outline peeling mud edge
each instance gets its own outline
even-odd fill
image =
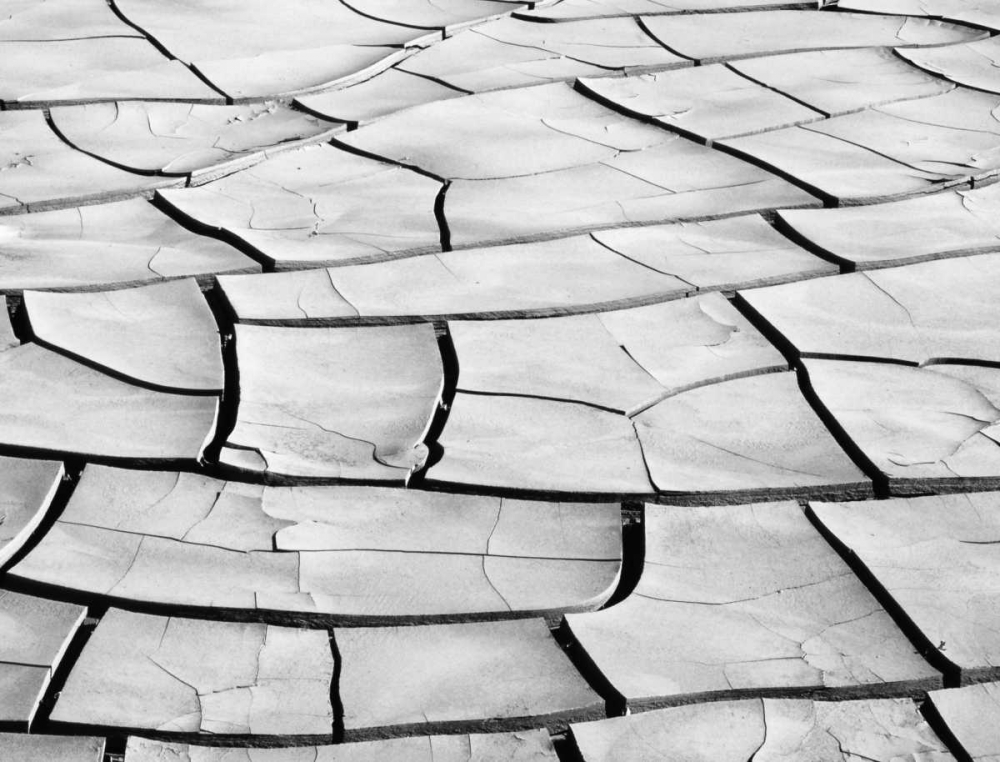
[[[188,733],[160,732],[145,728],[93,725],[65,722],[50,722],[44,732],[55,735],[92,736],[103,736],[116,746],[123,746],[128,737],[134,736],[162,742],[228,748],[290,748],[314,746],[326,746],[334,743],[333,735],[272,735]]]
[[[939,712],[931,697],[927,697],[918,710],[934,733],[938,736],[955,758],[957,762],[974,762],[974,757],[968,752],[955,735]]]
[[[757,11],[786,10],[816,10],[816,1],[806,2],[797,2],[793,1],[777,5],[764,4],[749,6],[734,6],[717,8],[652,11],[643,12],[641,16],[665,16],[708,15]],[[614,18],[632,18],[637,14],[631,14],[583,16],[560,19],[555,19],[531,15],[524,11],[516,11],[511,15],[518,20],[547,24],[566,23],[581,20],[604,20]],[[551,3],[544,3],[539,6],[539,11],[550,7]]]
[[[963,493],[991,492],[1000,490],[1000,475],[993,477],[946,478],[924,479],[901,479],[890,477],[888,481],[888,494],[892,497],[918,497],[936,495]]]
[[[345,728],[343,742],[371,741],[414,736],[495,733],[543,729],[555,734],[567,730],[570,723],[587,721],[606,718],[603,702],[595,702],[594,704],[556,712],[532,716],[429,722],[359,728]]]
[[[99,624],[99,620],[106,612],[106,607],[96,606],[88,608],[85,619],[73,634],[59,662],[55,666],[52,676],[41,700],[37,714],[31,728],[31,733],[60,734],[58,730],[53,730],[54,725],[49,718],[68,679],[87,643]]]
[[[0,208],[0,217],[45,211],[57,210],[83,206],[89,206],[139,198],[151,199],[156,191],[163,188],[183,187],[184,178],[177,178],[156,187],[144,187],[140,189],[115,191],[54,199],[47,199],[35,202]],[[142,176],[136,175],[137,180]]]
[[[29,554],[49,532],[63,513],[79,482],[85,463],[78,459],[63,461],[63,472],[52,497],[46,506],[41,509],[39,519],[26,540],[10,557],[4,564],[0,565],[0,589],[11,589],[12,580],[9,571]]]
[[[795,499],[833,500],[838,501],[856,501],[869,500],[875,497],[875,490],[871,482],[856,482],[845,484],[793,487],[772,489],[768,488],[751,490],[721,491],[693,493],[661,492],[657,494],[655,502],[659,505],[685,507],[699,507],[737,505]]]
[[[224,382],[218,406],[214,435],[203,451],[203,460],[212,463],[217,463],[222,449],[237,424],[240,395],[240,380],[235,329],[230,310],[221,289],[217,285],[203,294],[217,324],[224,372]]]
[[[33,291],[51,293],[88,293],[124,290],[190,278],[195,280],[200,290],[205,291],[210,290],[219,275],[227,275],[262,274],[259,266],[201,273],[152,277],[147,279],[111,282],[98,282],[64,286],[34,286],[22,288],[0,288],[0,295],[8,298],[8,310],[12,315],[18,307],[12,307],[10,303],[15,300],[20,305],[24,291]]]
[[[566,613],[587,613],[601,608],[601,603],[546,609],[536,609],[405,615],[401,616],[284,611],[273,609],[238,608],[208,604],[200,605],[150,601],[126,598],[31,579],[11,572],[3,578],[2,589],[24,594],[83,606],[97,611],[111,607],[136,613],[164,617],[177,617],[204,621],[250,623],[315,630],[344,629],[359,627],[400,627],[445,624],[457,624],[543,618],[550,628],[556,626]]]
[[[430,492],[444,492],[460,495],[471,495],[556,502],[611,503],[642,501],[654,501],[655,493],[572,492],[566,491],[551,491],[523,488],[510,488],[481,484],[464,484],[428,478],[415,488]]]
[[[768,341],[780,351],[796,374],[799,388],[805,400],[836,442],[859,470],[870,480],[874,497],[883,498],[889,495],[889,482],[886,476],[848,434],[833,414],[822,401],[812,386],[807,370],[802,363],[803,355],[785,336],[748,302],[742,294],[736,293],[731,303]],[[806,493],[813,490],[805,490],[794,497],[809,497]]]
[[[645,538],[645,505],[640,502],[625,502],[621,504],[622,544],[621,562],[617,584],[612,593],[599,609],[603,610],[615,606],[629,597],[638,585],[642,575],[644,567],[646,543]]]
[[[428,454],[422,466],[410,474],[406,481],[406,487],[420,488],[425,480],[427,471],[443,457],[444,450],[439,441],[445,428],[458,391],[459,367],[459,359],[447,322],[435,321],[434,328],[442,366],[442,389],[438,404],[430,420],[426,431],[421,441],[427,449]]]
[[[553,636],[580,675],[585,679],[590,686],[605,702],[605,717],[597,718],[624,716],[629,708],[626,698],[610,681],[573,633],[571,623],[564,618],[557,629],[552,632]]]
[[[628,700],[629,712],[638,713],[695,704],[748,699],[804,699],[821,702],[833,702],[880,699],[900,699],[923,700],[927,692],[941,687],[941,679],[918,680],[833,687],[819,686],[754,688],[714,691]]]
[[[943,675],[943,687],[958,687],[961,683],[961,669],[942,654],[919,628],[902,607],[896,601],[859,556],[828,529],[810,505],[805,508],[805,515],[821,535],[840,556],[877,601],[889,615],[922,657]]]
[[[269,257],[237,236],[224,229],[203,223],[187,214],[173,205],[156,189],[147,197],[156,209],[188,231],[198,235],[209,237],[229,245],[261,266],[261,272],[271,272],[274,268],[274,261]],[[229,273],[215,273],[214,275],[225,274]]]

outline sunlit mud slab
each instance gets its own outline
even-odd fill
[[[889,13],[913,16],[938,17],[980,26],[1000,32],[1000,9],[990,0],[839,0],[838,7],[843,10],[852,10],[876,13]]]
[[[535,239],[617,225],[727,216],[788,205],[795,207],[818,203],[809,194],[752,165],[610,110],[561,83],[476,95],[407,109],[344,136],[345,144],[379,157],[403,163],[452,181],[444,197],[443,210],[452,245],[459,247]],[[447,125],[451,140],[439,141],[441,125]]]
[[[597,100],[685,135],[708,141],[762,132],[823,119],[825,114],[748,79],[724,65],[714,64],[686,69],[621,78],[580,78],[578,87]]]
[[[46,688],[86,614],[85,607],[28,596],[4,590],[0,592],[0,729],[27,731],[34,718]],[[0,751],[4,750],[4,737],[0,734]]]
[[[787,496],[844,494],[859,497],[871,496],[872,483],[845,452],[803,396],[795,373],[769,373],[698,387],[666,399],[634,417],[635,426],[652,481],[663,500],[688,503],[741,502]]]
[[[644,27],[668,48],[703,64],[763,55],[811,50],[892,46],[903,47],[959,43],[985,38],[988,32],[937,20],[862,13],[818,13],[814,10],[771,10],[703,15],[655,16],[643,18]]]
[[[55,461],[0,457],[0,568],[4,567],[18,551],[22,549],[44,519],[64,474],[63,464]]]
[[[814,3],[804,3],[793,0],[616,0],[612,2],[605,0],[559,0],[554,3],[539,3],[530,11],[520,11],[514,14],[518,17],[546,22],[566,22],[578,19],[623,17],[655,14],[674,15],[694,13],[710,13],[786,8],[792,6],[815,8]]]
[[[138,464],[154,462],[167,463],[187,462],[192,465],[200,459],[215,430],[219,397],[159,392],[126,382],[36,344],[26,344],[0,352],[0,443],[32,453],[38,451],[114,460],[128,460]]]
[[[283,154],[208,185],[161,194],[166,204],[197,225],[232,235],[254,250],[259,258],[278,269],[374,261],[441,249],[441,230],[435,215],[435,203],[442,186],[440,182],[398,166],[345,152],[327,144]]]
[[[0,100],[12,105],[38,107],[63,102],[137,97],[218,101],[222,97],[178,61],[168,59],[138,31],[119,18],[108,3],[97,0],[47,0],[43,2],[7,2],[0,24],[0,55],[7,65],[0,79]]]
[[[810,503],[811,509],[824,531],[849,554],[860,571],[871,580],[870,584],[912,629],[915,641],[954,681],[963,684],[997,679],[1000,674],[1000,638],[997,634],[998,609],[995,602],[1000,598],[1000,568],[994,551],[1000,531],[1000,494],[991,492],[887,500],[868,505],[839,503]]]
[[[922,49],[905,49],[899,51],[899,55],[924,70],[957,83],[989,92],[1000,93],[1000,45],[995,36],[988,39],[969,43]],[[1000,11],[996,21],[1000,26]]]
[[[33,111],[0,111],[0,171],[4,172],[0,194],[0,215],[15,212],[113,200],[150,193],[153,189],[183,182],[173,178],[144,176],[114,167],[73,149],[57,137],[47,124],[43,112]]]
[[[137,101],[56,107],[51,110],[52,121],[59,133],[73,146],[86,153],[123,168],[142,173],[189,177],[196,185],[257,163],[269,155],[327,139],[345,128],[274,102],[237,106],[219,106]]]
[[[382,263],[252,277],[220,277],[219,284],[237,321],[264,324],[318,325],[446,319],[494,319],[567,315],[663,302],[703,292],[790,281],[837,273],[839,268],[805,251],[755,215],[722,220],[607,230],[550,241],[463,250]]]
[[[312,747],[298,747],[279,750],[224,748],[162,742],[136,737],[129,738],[126,757],[127,762],[162,762],[173,757],[190,762],[432,762],[444,760],[508,760],[512,762],[554,762],[558,760],[551,738],[545,730],[528,730],[519,732],[423,736]]]
[[[901,59],[890,48],[862,48],[850,50],[822,50],[738,60],[730,65],[732,69],[829,116],[857,111],[870,107],[946,93],[954,88],[953,84],[918,69]],[[948,48],[899,48],[900,55],[915,55]]]
[[[223,465],[272,477],[294,479],[358,480],[403,483],[426,462],[428,451],[424,439],[443,392],[444,372],[433,326],[423,324],[407,326],[315,329],[237,326],[236,349],[240,378],[239,415],[221,456]]]
[[[568,722],[604,717],[604,703],[582,678],[540,619],[526,619],[517,621],[390,628],[352,628],[336,630],[335,637],[343,668],[340,677],[340,697],[343,703],[346,741],[440,732],[463,733],[545,727],[552,731],[564,730]]]
[[[224,372],[217,324],[194,279],[182,279],[143,287],[102,292],[62,293],[26,291],[23,298],[33,336],[38,341],[128,380],[167,391],[183,391],[195,393],[222,393]]]
[[[493,618],[533,613],[556,617],[566,611],[595,609],[606,601],[617,585],[622,555],[620,513],[618,504],[551,503],[368,487],[253,487],[187,473],[132,471],[88,465],[66,509],[41,541],[11,573],[14,577],[58,589],[111,598],[118,601],[244,616],[255,614],[292,624],[306,619],[367,624]]]
[[[991,179],[1000,171],[1000,122],[994,113],[1000,105],[1000,96],[959,88],[937,96],[899,102],[796,127],[723,141],[729,150],[796,180],[837,205],[872,203],[937,191],[956,185]]]
[[[0,753],[4,759],[17,760],[17,762],[102,762],[104,758],[105,738],[5,733],[0,733]]]
[[[631,416],[672,394],[720,380],[786,368],[784,358],[718,293],[634,309],[543,320],[455,321],[448,324],[460,367],[459,390],[482,394],[527,396],[587,404]]]
[[[924,365],[943,362],[1000,362],[997,327],[1000,322],[1000,306],[996,299],[996,284],[1000,282],[1000,255],[982,255],[946,261],[940,261],[848,274],[835,277],[739,292],[739,299],[761,317],[774,332],[772,338],[780,337],[801,356],[839,359],[866,358]]]
[[[803,364],[818,401],[862,456],[868,460],[890,492],[902,495],[969,489],[994,489],[1000,487],[1000,380],[999,368],[949,363],[920,368],[900,364],[808,359]]]
[[[777,699],[747,699],[685,706],[571,726],[571,736],[584,762],[743,762],[748,759],[821,759],[833,762],[850,762],[855,759],[884,760],[915,758],[949,762],[955,760],[946,744],[940,739],[910,699],[890,699],[831,702]]]
[[[987,761],[996,758],[1000,749],[1000,696],[997,683],[986,683],[963,688],[934,691],[928,695],[932,713],[936,712],[969,759]]]
[[[778,216],[782,224],[832,258],[859,270],[1000,250],[1000,183],[981,188],[937,193],[926,197],[869,206],[836,209],[779,211]]]
[[[646,552],[643,574],[634,592],[622,603],[599,612],[566,616],[567,626],[596,669],[632,709],[754,696],[849,698],[891,696],[941,686],[941,675],[920,656],[883,608],[813,526],[795,502],[757,504],[724,509],[646,506]]]
[[[196,6],[179,7],[167,0],[124,0],[116,4],[126,18],[159,43],[170,54],[188,65],[231,98],[259,97],[324,87],[386,67],[401,55],[403,46],[429,41],[439,34],[374,19],[353,11],[343,2],[316,3],[309,0],[295,0],[279,7],[261,0],[239,4],[218,0]]]
[[[248,623],[220,622],[142,615],[111,608],[104,616],[73,667],[50,718],[63,727],[91,727],[192,736],[255,738],[320,743],[332,738],[333,712],[329,696],[335,663],[327,632]]]
[[[112,203],[0,217],[0,292],[18,294],[24,289],[71,290],[100,290],[193,276],[204,287],[215,273],[260,272],[261,266],[234,248],[213,238],[196,234],[183,227],[142,198]]]

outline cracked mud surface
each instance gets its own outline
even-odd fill
[[[0,11],[0,581],[0,760],[16,762],[629,762],[649,760],[964,762],[1000,758],[1000,301],[1000,3],[987,0],[210,0],[9,0]]]

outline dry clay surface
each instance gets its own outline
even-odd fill
[[[10,0],[0,5],[0,587],[0,762],[951,762],[1000,760],[1000,35],[1000,4],[986,0],[218,0]]]

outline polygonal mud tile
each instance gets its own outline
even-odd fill
[[[671,394],[710,382],[788,367],[783,358],[721,295],[712,294],[702,297],[627,310],[544,320],[531,320],[450,322],[449,327],[460,365],[459,390],[493,394],[510,394],[580,402],[632,415]]]
[[[602,604],[614,591],[622,558],[619,505],[548,503],[364,487],[310,487],[272,488],[241,486],[187,473],[133,471],[89,465],[60,519],[26,558],[12,571],[12,577],[129,602],[235,611],[266,611],[294,622],[306,614],[320,615],[324,621],[385,622],[423,621],[542,612],[559,616],[566,610],[590,610]]]
[[[1000,93],[1000,45],[994,37],[985,40],[936,48],[899,50],[899,55],[922,69],[957,83],[993,93]]]
[[[218,737],[248,736],[321,741],[332,737],[333,713],[329,695],[335,665],[327,631],[298,629],[251,623],[221,622],[153,616],[111,609],[103,617],[74,666],[51,715],[52,722],[71,727],[99,727]]]
[[[938,184],[962,182],[996,176],[1000,169],[1000,96],[966,89],[958,89],[936,96],[887,104],[854,114],[845,115],[802,127],[884,157],[903,166],[938,177]]]
[[[670,141],[644,151],[620,152],[615,158],[565,169],[517,177],[453,182],[445,198],[444,213],[450,230],[452,245],[470,246],[487,242],[513,241],[621,225],[723,217],[778,208],[819,206],[819,199],[771,173],[721,152],[672,134]]]
[[[771,54],[819,49],[856,48],[887,46],[903,47],[955,43],[985,38],[986,32],[942,21],[858,13],[818,13],[813,10],[769,10],[707,15],[653,16],[644,18],[643,23],[652,35],[672,50],[703,63]]]
[[[259,0],[236,4],[221,0],[180,8],[167,0],[123,0],[117,4],[123,14],[182,61],[192,64],[212,83],[233,98],[297,92],[363,74],[398,52],[398,46],[417,42],[428,33],[366,17],[338,2],[318,4],[309,0],[291,0],[279,7]]]
[[[484,21],[513,12],[518,7],[507,0],[346,0],[344,5],[370,18],[419,29],[440,30],[450,32],[468,25]]]
[[[328,138],[343,128],[273,102],[234,106],[195,105],[182,103],[120,102],[57,107],[51,110],[53,123],[65,139],[76,148],[109,162],[134,171],[172,175],[193,175],[201,182],[221,173],[234,171],[263,159],[265,151],[284,150]]]
[[[861,758],[875,762],[888,762],[901,759],[924,759],[946,762],[954,760],[946,744],[937,736],[910,699],[880,699],[834,702],[776,699],[745,699],[671,708],[632,716],[572,725],[571,733],[584,762],[743,762],[748,759],[774,760],[809,759],[846,762]]]
[[[1000,643],[997,602],[1000,598],[1000,568],[994,551],[1000,534],[1000,493],[972,493],[880,501],[867,505],[840,503],[811,503],[811,509],[823,530],[848,551],[876,588],[899,610],[923,649],[962,685],[1000,677]]]
[[[4,14],[0,21],[0,41],[53,41],[108,37],[141,37],[141,34],[126,24],[115,14],[110,6],[101,0],[48,0],[41,2],[30,0],[12,0],[4,7]]]
[[[484,24],[424,50],[400,63],[398,69],[434,79],[471,92],[480,92],[508,87],[536,85],[546,81],[569,80],[575,77],[690,66],[691,62],[668,51],[647,35],[631,18],[580,21],[561,24],[541,24],[508,18]]]
[[[0,193],[0,211],[33,210],[78,201],[107,201],[180,182],[171,178],[143,176],[116,168],[71,148],[59,139],[46,124],[44,114],[36,110],[0,112],[0,169],[3,173],[3,189]]]
[[[892,102],[931,96],[952,90],[953,85],[910,66],[887,48],[863,48],[852,50],[821,50],[740,60],[731,64],[733,69],[761,83],[829,115],[842,114]],[[944,47],[923,49],[900,49],[900,55],[920,55],[926,51],[949,50]]]
[[[173,461],[198,461],[214,433],[219,402],[217,397],[161,393],[129,384],[34,344],[29,344],[0,353],[0,440],[4,445],[93,457],[127,459],[139,462]]]
[[[316,266],[326,263],[346,264],[390,258],[400,254],[440,250],[441,233],[433,210],[442,184],[403,168],[322,145],[283,154],[203,187],[182,189],[161,194],[164,201],[181,214],[201,224],[232,234],[254,249],[261,258],[278,268]]]
[[[539,21],[566,22],[578,19],[607,18],[657,14],[669,15],[691,13],[762,9],[772,6],[789,6],[789,0],[615,0],[611,2],[604,0],[560,0],[555,3],[535,3],[534,10],[517,12],[516,16]]]
[[[24,293],[24,303],[34,337],[39,341],[145,385],[161,388],[166,391],[179,390],[202,393],[221,392],[224,382],[224,372],[217,324],[194,279],[189,278],[131,289],[67,294],[30,291]]]
[[[64,474],[63,464],[55,461],[33,460],[0,456],[0,569],[4,566],[25,544],[41,523],[49,507]]]
[[[991,0],[840,0],[839,7],[843,9],[877,13],[889,13],[902,15],[939,17],[977,25],[1000,31],[1000,11]]]
[[[582,91],[600,101],[636,116],[650,119],[680,133],[710,141],[722,138],[756,133],[822,119],[823,115],[817,111],[745,78],[728,67],[719,64],[620,78],[585,78],[578,80]]]
[[[138,98],[152,100],[186,100],[224,103],[224,97],[200,79],[181,62],[167,59],[146,39],[128,36],[42,41],[0,41],[0,54],[9,67],[0,81],[0,100],[32,107],[100,100],[110,101],[126,98]],[[34,6],[43,8],[51,4],[47,2]]]
[[[501,760],[508,762],[554,762],[558,761],[551,738],[544,729],[504,733],[412,737],[315,747],[295,747],[279,750],[203,747],[131,737],[127,749],[127,762],[161,762],[174,757],[190,762],[429,762],[465,759],[474,762]]]
[[[944,192],[925,197],[869,206],[838,209],[778,211],[780,221],[828,255],[857,269],[875,268],[1000,249],[1000,183],[972,190]]]
[[[845,453],[802,396],[795,373],[769,373],[695,388],[664,400],[635,417],[636,428],[653,484],[660,493],[671,499],[689,501],[721,500],[743,502],[752,497],[821,494],[871,495],[871,483]]]
[[[239,322],[315,325],[348,323],[367,318],[379,319],[448,317],[454,319],[488,317],[507,318],[547,316],[606,309],[682,297],[692,290],[690,284],[678,278],[657,273],[618,254],[585,235],[552,241],[457,251],[370,264],[254,277],[221,277],[218,282]]]
[[[215,239],[190,232],[141,198],[113,203],[0,217],[0,292],[17,293],[25,289],[83,290],[119,287],[182,277],[195,277],[203,285],[216,273],[260,272],[260,266],[234,248]]]
[[[652,490],[635,430],[628,417],[588,405],[558,400],[502,395],[487,395],[458,392],[453,401],[444,430],[437,441],[443,450],[441,460],[428,467],[427,478],[429,483],[501,489],[532,494],[577,493],[648,495]]]
[[[721,295],[712,293],[683,300],[633,309],[602,313],[594,317],[621,343],[627,354],[664,387],[666,396],[708,384],[787,368],[787,363],[778,351]]]
[[[428,78],[408,73],[397,68],[391,68],[367,80],[352,86],[337,90],[302,96],[296,99],[296,104],[306,110],[327,118],[355,124],[364,123],[406,108],[457,97],[466,94],[461,90],[446,86]]]
[[[0,295],[0,352],[18,346],[20,342],[13,329],[9,310],[6,297]]]
[[[44,735],[32,735],[8,733],[0,733],[0,758],[21,762],[103,762],[104,758],[105,742],[104,738]]]
[[[991,487],[1000,483],[1000,368],[946,364],[919,368],[890,363],[852,362],[812,359],[804,362],[809,381],[819,401],[854,444],[878,470],[896,495],[926,492],[928,488],[948,490]]]
[[[27,730],[52,676],[86,614],[85,607],[28,596],[4,590],[0,592],[0,729]]]
[[[929,693],[930,706],[943,721],[969,759],[985,762],[992,762],[1000,757],[1000,683],[985,683],[962,688],[933,691]]]
[[[335,638],[341,660],[340,695],[344,707],[345,739],[359,740],[417,733],[511,730],[542,726],[554,731],[565,728],[567,722],[604,716],[604,704],[567,658],[540,619],[528,619],[515,621],[383,628],[354,628],[337,630]]]
[[[222,456],[222,463],[276,477],[356,479],[403,482],[426,461],[427,448],[423,441],[441,397],[444,382],[442,360],[431,324],[386,327],[311,329],[236,326],[236,343],[240,377],[239,415]]]
[[[666,393],[664,387],[638,363],[630,357],[626,346],[603,325],[598,314],[541,320],[450,322],[449,327],[460,367],[459,390],[486,394],[508,394],[584,403],[629,415],[654,403]],[[662,325],[649,323],[639,328],[646,334],[659,334],[664,330]]]
[[[941,675],[922,659],[877,601],[811,524],[795,502],[729,507],[646,507],[646,550],[643,573],[634,592],[622,603],[598,612],[566,615],[567,627],[600,673],[633,709],[754,695],[822,695],[828,698],[891,696],[941,686]]]
[[[596,231],[592,235],[599,243],[652,270],[681,279],[699,290],[730,290],[740,287],[771,284],[839,273],[838,267],[816,257],[777,231],[757,214],[710,221],[622,228]]]
[[[565,82],[528,88],[507,90],[424,105],[401,112],[341,137],[344,143],[365,152],[417,167],[444,178],[478,180],[514,177],[590,165],[615,158],[621,152],[636,152],[673,141],[669,133],[615,113],[577,93]]]
[[[944,359],[971,361],[994,361],[1000,359],[997,330],[1000,308],[995,297],[995,285],[1000,282],[1000,255],[978,255],[954,260],[930,262],[738,292],[741,298],[801,355],[842,359],[865,357],[923,365]]]
[[[993,169],[978,170],[971,166],[957,167],[928,162],[921,169],[886,155],[874,147],[880,141],[892,141],[896,147],[912,141],[925,157],[934,153],[923,150],[929,140],[927,132],[945,133],[944,138],[963,140],[952,129],[930,128],[874,110],[834,117],[822,122],[725,140],[720,145],[799,183],[825,198],[828,204],[843,205],[865,204],[891,200],[895,197],[922,194],[969,181],[974,174],[989,174]],[[1000,145],[1000,137],[975,133],[967,142],[976,146]],[[960,150],[962,146],[950,146],[947,150]]]

